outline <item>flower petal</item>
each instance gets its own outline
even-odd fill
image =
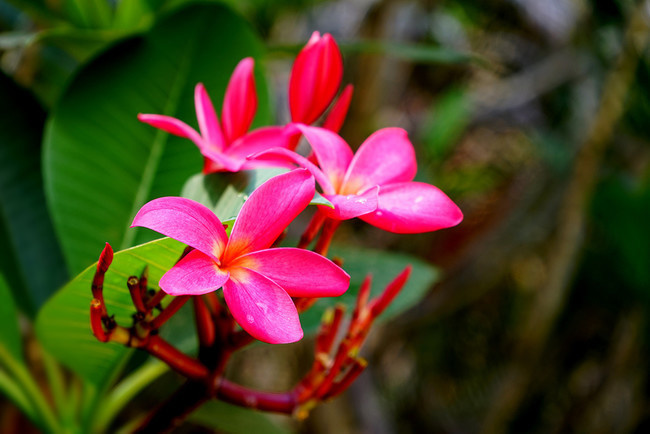
[[[338,195],[322,195],[334,205],[334,209],[323,206],[319,207],[328,217],[339,220],[344,220],[356,217],[375,211],[378,206],[378,197],[379,187],[375,186],[360,194]]]
[[[248,130],[252,122],[256,112],[257,106],[257,98],[253,74],[254,60],[250,57],[240,60],[231,77],[225,93],[222,111],[222,116],[223,130],[226,142],[230,144],[245,134]]]
[[[245,202],[233,226],[224,257],[224,262],[229,263],[232,259],[247,253],[268,248],[296,216],[305,209],[313,197],[315,192],[314,179],[306,169],[297,169],[290,172],[273,177],[256,189]]]
[[[250,269],[272,280],[285,290],[291,297],[330,297],[342,295],[349,288],[350,276],[338,266],[328,259],[311,251],[295,248],[274,248],[254,252],[238,258],[234,265]]]
[[[256,161],[267,161],[282,167],[296,167],[290,163],[294,163],[304,168],[309,170],[326,194],[335,194],[335,191],[329,180],[321,170],[313,163],[304,157],[290,150],[281,148],[273,148],[253,155],[249,158]]]
[[[323,124],[323,128],[327,129],[336,133],[339,132],[343,124],[349,108],[353,92],[353,86],[349,83],[344,89],[329,112]]]
[[[248,157],[271,148],[286,148],[289,144],[289,137],[284,127],[274,127],[264,127],[256,129],[241,137],[226,150],[226,154],[230,157],[242,160],[245,162],[243,169],[248,169],[263,166],[267,167],[272,164],[268,161],[257,164],[254,159],[247,160]]]
[[[296,308],[290,296],[279,286],[269,279],[253,271],[242,268],[236,267],[231,270],[231,277],[224,286],[224,294],[226,302],[234,318],[242,328],[255,338],[264,342],[275,344],[295,342],[303,338],[303,333]]]
[[[226,244],[227,238],[225,231],[220,221],[215,214],[203,205],[189,199],[177,197],[162,197],[149,202],[140,209],[134,219],[132,225],[146,227],[182,242],[202,252],[218,262]]]
[[[142,122],[146,123],[154,127],[178,136],[190,139],[201,149],[206,147],[206,145],[200,134],[195,130],[184,122],[170,116],[150,114],[138,114],[137,118]]]
[[[248,162],[244,159],[231,157],[223,153],[216,151],[200,151],[204,157],[204,164],[203,173],[206,174],[216,172],[237,172],[241,170],[243,165]]]
[[[336,94],[341,82],[343,67],[341,54],[335,41],[328,33],[320,37],[319,32],[314,32],[310,40],[297,56],[292,67],[289,89],[289,99],[291,116],[293,121],[308,124],[313,123],[327,108]]]
[[[160,278],[159,284],[162,290],[171,295],[199,295],[214,291],[222,287],[229,278],[229,272],[220,269],[212,258],[197,250],[194,250],[189,253]]]
[[[377,131],[367,138],[357,151],[349,167],[345,180],[343,190],[347,192],[353,192],[357,188],[369,187],[375,185],[382,185],[390,183],[411,181],[416,174],[417,168],[414,149],[408,138],[406,131],[400,128],[385,128]]]
[[[214,147],[217,151],[223,151],[225,144],[223,133],[222,133],[218,118],[212,103],[202,83],[198,83],[195,88],[195,106],[196,114],[200,130],[203,138]]]
[[[461,210],[447,195],[435,186],[418,182],[407,182],[383,186],[379,194],[379,206],[375,212],[359,217],[364,221],[387,231],[398,233],[419,233],[433,231],[457,225],[462,221],[463,217]]]
[[[335,191],[339,192],[342,183],[349,165],[353,158],[353,154],[348,144],[337,134],[329,130],[318,127],[312,127],[300,124],[294,125],[302,132],[314,151],[321,168],[330,181]]]

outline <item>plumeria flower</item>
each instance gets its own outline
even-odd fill
[[[297,341],[303,336],[297,311],[291,297],[319,297],[340,296],[349,286],[349,275],[328,259],[311,251],[294,248],[269,248],[284,229],[310,203],[315,191],[314,179],[307,170],[299,169],[272,178],[253,192],[243,206],[228,238],[220,220],[207,207],[185,198],[167,197],[156,199],[144,205],[134,219],[133,226],[147,227],[195,248],[160,278],[159,286],[170,295],[199,295],[222,288],[225,300],[235,320],[254,337],[267,343],[285,343]]]
[[[299,129],[312,147],[319,167],[295,152],[278,148],[260,153],[252,158],[277,160],[281,158],[309,169],[321,187],[324,197],[334,205],[333,209],[321,205],[320,210],[332,219],[343,220],[357,217],[384,230],[397,233],[418,233],[432,231],[457,225],[464,218],[459,208],[445,193],[433,185],[412,181],[417,171],[414,149],[404,130],[399,128],[387,128],[379,130],[366,139],[354,155],[348,144],[339,135],[326,129],[298,124],[294,126]]]
[[[319,32],[314,32],[308,42],[295,59],[291,73],[289,85],[289,102],[292,121],[297,123],[312,124],[323,114],[333,101],[339,89],[341,83],[343,70],[342,56],[334,38],[329,33],[321,36]],[[333,131],[339,130],[346,115],[352,94],[352,86],[348,85],[341,94],[325,120],[323,126]]]
[[[195,105],[200,133],[182,121],[169,116],[150,114],[138,114],[139,120],[172,134],[192,140],[197,146],[204,157],[204,173],[227,171],[231,172],[258,167],[265,164],[245,159],[250,155],[275,146],[286,147],[289,143],[282,127],[264,127],[248,132],[257,108],[257,98],[253,74],[254,62],[252,58],[244,58],[236,67],[231,77],[224,98],[220,122],[210,99],[202,83],[195,86]]]

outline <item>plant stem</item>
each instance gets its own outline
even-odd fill
[[[247,408],[288,414],[292,414],[297,405],[294,395],[290,392],[280,393],[264,392],[246,388],[222,378],[216,388],[215,397],[229,403]]]

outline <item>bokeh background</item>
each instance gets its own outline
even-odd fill
[[[460,226],[437,233],[404,236],[386,233],[357,221],[341,228],[335,241],[412,254],[440,268],[442,277],[416,306],[374,330],[362,352],[370,365],[344,396],[315,409],[306,421],[273,418],[279,429],[308,433],[642,433],[650,429],[648,319],[650,296],[650,101],[650,2],[629,0],[412,0],[292,1],[250,0],[228,3],[243,15],[267,46],[265,72],[277,122],[288,121],[285,85],[294,55],[314,29],[334,35],[344,55],[344,82],[356,86],[351,108],[341,134],[354,148],[379,127],[405,127],[418,153],[418,179],[439,186],[460,206],[466,217]],[[54,76],[68,77],[86,58],[61,57],[59,50],[41,51],[24,35],[51,23],[34,14],[27,1],[0,1],[0,50],[3,72],[29,91],[47,108],[53,99]],[[310,341],[280,349],[262,347],[243,355],[232,376],[252,378],[280,389],[294,380],[291,375],[268,377],[280,366],[299,373],[310,365]],[[268,370],[254,367],[263,356]],[[185,432],[207,430],[190,424]],[[57,2],[35,2],[55,7]]]

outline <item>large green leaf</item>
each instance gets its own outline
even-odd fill
[[[193,88],[197,82],[203,82],[218,108],[230,75],[238,61],[245,56],[259,56],[262,52],[261,43],[243,20],[228,9],[219,5],[202,4],[181,10],[158,23],[146,35],[123,42],[95,60],[77,76],[55,110],[47,128],[45,163],[48,200],[69,269],[74,273],[81,270],[96,258],[105,241],[109,241],[118,251],[151,238],[151,234],[141,231],[127,230],[135,213],[146,201],[162,196],[180,194],[184,182],[202,167],[201,155],[191,142],[168,134],[138,122],[136,116],[139,112],[171,115],[196,126],[193,102]],[[263,83],[258,75],[257,81],[260,104],[256,124],[262,123],[268,116],[268,100]]]
[[[326,309],[339,303],[344,304],[349,314],[353,311],[359,287],[368,274],[372,274],[371,298],[375,297],[382,293],[387,285],[408,265],[412,265],[412,271],[409,279],[398,295],[378,319],[385,320],[400,314],[418,303],[438,278],[438,272],[433,266],[421,260],[405,254],[350,247],[332,247],[331,256],[343,258],[343,268],[351,275],[350,289],[340,297],[332,298],[321,298],[308,311],[301,315],[301,324],[306,334],[313,333],[318,329],[322,316]]]
[[[75,372],[92,383],[100,385],[109,380],[115,369],[130,351],[122,345],[98,342],[91,332],[89,314],[90,308],[92,279],[96,270],[96,265],[92,265],[69,283],[50,300],[44,306],[38,316],[36,324],[36,332],[39,339],[48,352]],[[164,238],[146,244],[116,253],[112,264],[105,276],[104,296],[109,314],[114,316],[119,325],[131,326],[134,309],[126,283],[129,276],[140,274],[146,265],[148,265],[150,287],[155,287],[159,279],[178,259],[185,246],[171,238]]]
[[[67,275],[61,251],[56,238],[45,202],[40,167],[40,146],[44,117],[43,111],[28,93],[18,88],[9,78],[0,74],[0,166],[0,223],[4,226],[0,231],[6,234],[0,238],[0,271],[4,271],[23,310],[31,314],[57,289],[65,282]]]

